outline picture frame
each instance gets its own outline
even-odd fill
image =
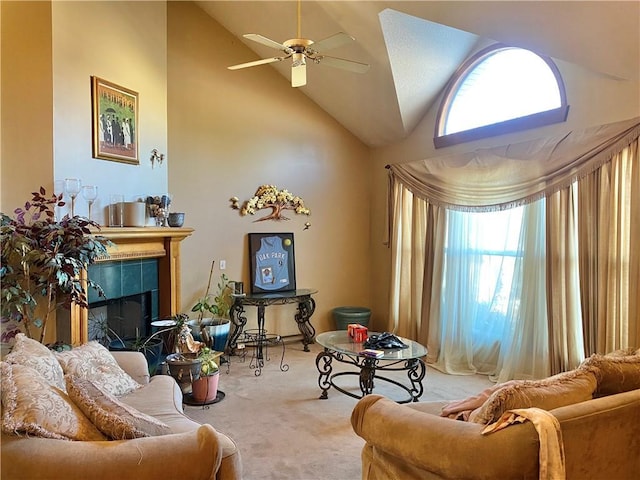
[[[92,89],[92,154],[94,158],[119,162],[130,164],[139,165],[138,140],[139,121],[138,108],[138,93],[134,91],[92,75],[91,79]]]
[[[268,293],[296,290],[295,263],[295,246],[293,233],[248,233],[249,245],[250,287],[251,293]]]

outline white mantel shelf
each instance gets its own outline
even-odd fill
[[[159,313],[161,317],[167,317],[175,315],[181,311],[180,300],[181,296],[180,261],[180,243],[194,232],[193,228],[159,227],[102,227],[98,229],[92,229],[93,234],[108,238],[114,245],[108,247],[109,256],[98,260],[99,262],[110,261],[130,260],[146,258],[158,258],[159,292]],[[70,313],[70,324],[71,344],[76,345],[88,342],[88,310],[77,306],[73,306]]]

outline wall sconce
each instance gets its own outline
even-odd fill
[[[162,165],[165,156],[164,154],[159,152],[157,149],[153,149],[151,152],[150,162],[151,160],[152,169],[153,169],[156,162],[159,164],[157,165]]]

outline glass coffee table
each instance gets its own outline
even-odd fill
[[[375,358],[358,354],[365,349],[363,343],[354,343],[349,337],[346,330],[327,332],[317,335],[315,341],[325,349],[317,355],[316,364],[319,374],[318,384],[322,392],[320,399],[328,399],[328,390],[332,387],[344,394],[358,399],[374,392],[374,381],[383,381],[397,386],[408,394],[408,398],[396,402],[401,403],[417,402],[423,392],[422,382],[426,373],[425,363],[422,359],[427,353],[426,347],[414,341],[405,338],[399,337],[408,347],[403,349],[386,349],[382,357]],[[343,376],[359,376],[360,396],[337,385],[335,379]],[[407,371],[408,384],[404,384],[398,381],[378,374],[387,371]],[[332,363],[334,360],[357,367],[358,371],[344,371],[333,373]],[[369,332],[370,336],[376,332]]]

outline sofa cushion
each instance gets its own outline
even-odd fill
[[[621,349],[610,352],[605,355],[608,357],[613,356],[615,357],[640,355],[640,349],[630,348],[623,348],[625,349]]]
[[[5,357],[5,361],[14,364],[19,364],[27,366],[37,371],[50,385],[55,386],[63,390],[65,389],[64,373],[56,357],[52,351],[44,345],[37,341],[29,338],[23,333],[18,333],[15,338],[15,343],[10,353]]]
[[[120,367],[114,358],[107,349],[96,341],[92,341],[67,351],[54,353],[60,363],[65,374],[89,380],[110,394],[118,397],[130,393],[141,386]]]
[[[585,368],[580,368],[571,371],[562,373],[540,380],[523,380],[512,382],[492,393],[482,406],[471,413],[469,420],[476,423],[487,424],[497,421],[506,410],[536,407],[541,409],[548,410],[592,399],[597,383],[596,377],[593,369]]]
[[[640,389],[640,354],[623,354],[628,352],[615,352],[605,355],[594,354],[582,363],[581,367],[595,367],[597,371],[597,378],[598,382],[596,392],[596,396],[602,396],[614,394]]]
[[[104,435],[116,440],[164,435],[172,433],[167,425],[121,402],[116,398],[106,392],[89,380],[67,375],[66,382],[68,394],[71,399]]]
[[[184,415],[182,405],[182,393],[173,378],[168,375],[154,375],[148,384],[124,396],[119,398],[120,401],[168,425],[173,433],[179,433],[192,430],[200,425]]]
[[[58,388],[49,384],[39,372],[27,366],[0,362],[2,413],[2,431],[11,434],[23,434],[63,440],[81,440],[85,441],[106,440],[104,436],[69,398],[65,392]]]

